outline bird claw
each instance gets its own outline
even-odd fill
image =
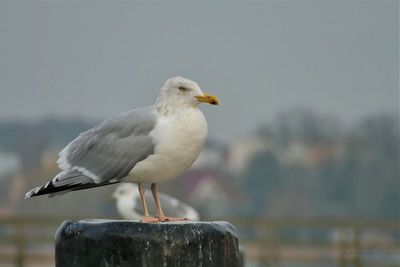
[[[158,218],[160,222],[166,222],[181,221],[189,221],[189,219],[188,218],[184,218],[170,217],[164,216],[166,217],[162,217]]]
[[[143,217],[140,221],[143,223],[153,223],[160,222],[160,220],[158,218],[149,216],[147,216]]]
[[[144,216],[140,221],[140,222],[145,223],[149,223],[166,222],[172,222],[187,221],[191,221],[187,218],[172,217],[164,216],[160,217],[156,216],[154,217],[148,216]]]

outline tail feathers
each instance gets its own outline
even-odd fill
[[[117,182],[106,182],[98,184],[94,183],[92,179],[86,176],[78,171],[64,171],[60,173],[50,181],[44,185],[39,187],[34,188],[27,192],[25,196],[25,199],[33,197],[47,194],[51,197],[58,195],[62,195],[71,191],[80,190],[89,188],[102,186],[112,184]]]

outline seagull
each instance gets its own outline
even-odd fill
[[[135,183],[121,183],[115,190],[111,196],[116,200],[116,206],[119,213],[124,219],[131,220],[135,220],[140,219],[143,215],[143,209],[141,209],[140,199],[140,195],[138,191]],[[197,211],[189,205],[182,202],[175,198],[163,193],[159,193],[159,198],[163,205],[163,210],[168,211],[178,217],[185,218],[192,220],[199,220],[199,215]],[[147,202],[151,197],[146,191],[145,196]],[[149,210],[151,210],[153,206],[149,205]]]
[[[157,190],[157,183],[169,181],[180,175],[188,169],[199,155],[207,135],[207,122],[202,112],[198,107],[200,103],[207,103],[217,106],[220,102],[216,96],[205,94],[196,82],[183,77],[172,77],[165,82],[156,101],[155,105],[147,107],[131,110],[104,121],[93,128],[82,133],[72,141],[60,152],[57,162],[61,171],[51,180],[44,185],[33,189],[26,193],[25,198],[48,194],[52,196],[67,193],[72,191],[108,185],[121,182],[137,182],[144,213],[143,222],[158,222],[183,220],[184,218],[169,217],[165,215],[161,206]],[[156,217],[150,217],[144,195],[145,191],[144,184],[147,182],[151,183],[151,190],[156,208]]]

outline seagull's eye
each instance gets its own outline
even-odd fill
[[[189,90],[188,88],[181,86],[180,85],[179,89],[181,92],[185,92]]]

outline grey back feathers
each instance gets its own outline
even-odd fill
[[[153,129],[156,123],[157,116],[154,110],[154,106],[138,109],[123,113],[113,118],[104,121],[93,128],[82,133],[65,147],[60,153],[58,161],[59,167],[63,170],[54,179],[42,187],[36,188],[27,193],[26,197],[57,192],[67,190],[69,191],[83,189],[89,187],[100,186],[119,181],[129,174],[130,170],[139,162],[143,160],[153,153],[155,145],[152,138],[149,134]]]
[[[82,168],[87,171],[86,175],[94,179],[96,183],[99,183],[113,179],[119,180],[127,175],[137,162],[141,161],[153,153],[155,144],[152,139],[148,134],[154,127],[156,120],[156,115],[152,112],[154,107],[141,108],[122,114],[117,117],[104,121],[97,126],[83,133],[70,143],[60,154],[60,158],[58,162],[61,169],[78,169]]]

